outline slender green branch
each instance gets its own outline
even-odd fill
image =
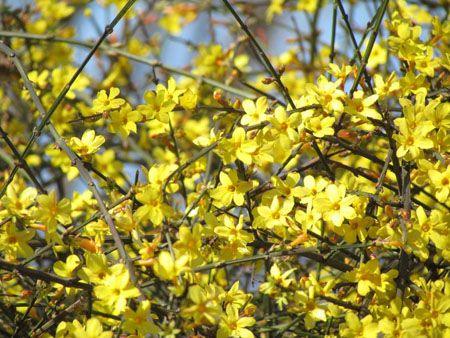
[[[369,39],[368,45],[366,49],[363,57],[356,77],[350,90],[350,93],[354,93],[361,79],[362,75],[366,69],[366,67],[376,39],[379,31],[382,20],[386,11],[389,0],[383,0],[383,1],[376,15],[376,19],[373,28],[372,33]]]
[[[370,89],[371,93],[373,93],[373,89],[371,84],[371,80],[369,75],[365,66],[366,65],[362,66],[364,62],[363,59],[360,49],[360,47],[357,42],[347,14],[341,0],[337,0],[337,4],[342,16],[344,20],[345,25],[350,36],[350,39],[352,43],[359,61],[360,61],[360,67],[363,71],[364,77],[366,82]],[[356,87],[354,89],[350,90],[350,95],[352,96],[354,91]],[[367,57],[366,64],[367,64],[368,59]]]
[[[32,171],[25,159],[21,155],[8,136],[8,134],[0,127],[0,138],[3,138],[5,142],[19,162],[21,167],[23,168],[32,182],[33,182],[37,189],[42,195],[47,193],[45,189],[39,181],[38,179]],[[9,49],[7,46],[0,42],[0,48],[4,53],[8,53]]]
[[[332,24],[331,39],[331,43],[330,59],[330,63],[334,63],[335,51],[336,29],[337,27],[337,5],[338,0],[333,0],[333,9]]]
[[[402,232],[402,241],[405,246],[408,240],[408,235],[407,222],[410,222],[412,205],[411,186],[411,166],[409,162],[404,162],[402,166],[402,184],[403,190],[401,195],[401,199],[403,204],[403,208],[405,212],[405,215],[400,217],[400,224]],[[410,274],[410,258],[404,247],[402,247],[399,254],[398,271],[399,272],[397,280],[397,295],[403,300],[404,295],[407,284]]]
[[[282,82],[279,72],[275,70],[268,57],[252,33],[247,26],[242,20],[228,0],[223,0],[225,5],[236,20],[239,24],[241,28],[246,34],[250,40],[251,44],[256,50],[258,56],[262,63],[269,73],[275,80],[278,86],[286,99],[293,109],[295,105],[288,91],[288,90]]]

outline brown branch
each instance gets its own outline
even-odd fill
[[[87,291],[91,291],[93,287],[91,284],[82,283],[76,278],[70,278],[72,279],[65,278],[49,273],[39,270],[28,268],[20,264],[11,263],[0,259],[0,269],[12,272],[17,272],[23,275],[31,278],[35,280],[40,280],[44,281],[48,283],[52,282],[60,284],[66,287],[72,287],[85,290]]]

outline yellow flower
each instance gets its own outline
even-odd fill
[[[109,268],[107,264],[107,259],[104,254],[96,253],[85,253],[85,267],[83,267],[79,270],[78,275],[82,280],[89,283],[98,284],[102,284],[110,273]]]
[[[245,200],[244,197],[245,193],[249,191],[254,185],[250,182],[240,181],[235,170],[230,170],[228,174],[222,171],[220,174],[220,181],[221,185],[214,189],[210,192],[210,196],[215,200],[221,205],[225,206],[229,206],[233,202],[238,206],[243,205]]]
[[[61,261],[57,261],[53,266],[53,269],[57,275],[62,276],[60,277],[70,278],[74,277],[74,272],[76,268],[80,265],[80,259],[75,255],[71,255],[69,256],[68,256],[65,263]]]
[[[381,99],[385,98],[387,96],[393,96],[397,94],[400,89],[400,83],[397,78],[395,72],[392,72],[386,80],[385,82],[380,74],[374,74],[373,78],[374,82],[375,92],[379,97]]]
[[[174,259],[168,251],[162,251],[159,255],[153,267],[154,271],[156,275],[164,280],[169,280],[176,283],[176,278],[182,273],[189,270],[189,268],[187,265],[189,259],[188,256],[184,255]]]
[[[178,167],[176,164],[154,164],[149,170],[147,175],[148,181],[152,186],[162,190],[163,187],[167,179]],[[178,183],[169,183],[167,186],[167,191],[173,193],[178,190]]]
[[[109,95],[107,95],[105,90],[101,90],[97,95],[97,98],[93,102],[93,111],[100,113],[111,110],[116,109],[122,106],[125,102],[125,100],[121,98],[116,98],[120,93],[119,88],[112,87],[109,92]]]
[[[245,338],[253,338],[254,334],[250,330],[246,328],[255,325],[256,321],[253,317],[240,317],[237,309],[231,306],[226,306],[226,314],[222,314],[219,326],[219,330],[217,331],[216,338],[238,337]]]
[[[415,75],[415,72],[411,71],[408,71],[403,78],[400,79],[400,91],[401,89],[403,95],[406,96],[411,94],[415,94],[421,90],[425,89],[428,90],[430,85],[426,78],[427,77],[422,74]]]
[[[387,292],[395,288],[393,284],[393,279],[397,277],[398,273],[397,270],[393,269],[390,270],[386,273],[381,273],[379,263],[377,259],[373,259],[365,263],[360,264],[359,268],[357,268],[350,272],[345,273],[344,278],[352,282],[358,282],[357,290],[360,295],[364,296],[368,294],[371,290],[378,292],[382,294]]]
[[[346,196],[346,189],[345,185],[341,185],[337,186],[335,184],[331,184],[327,186],[323,197],[318,197],[314,202],[314,208],[322,213],[325,220],[332,223],[335,227],[340,227],[345,219],[350,220],[356,217],[356,213],[352,205],[355,200],[355,196]]]
[[[319,299],[315,297],[315,292],[314,285],[310,285],[307,290],[307,292],[303,291],[296,291],[294,297],[296,304],[300,307],[300,311],[306,313],[304,320],[306,329],[310,330],[314,328],[317,321],[326,321],[327,319],[325,308],[324,306],[319,305]]]
[[[340,326],[339,332],[341,337],[348,338],[354,338],[358,337],[365,338],[377,338],[379,330],[377,323],[373,321],[373,317],[370,315],[365,316],[364,318],[360,320],[359,317],[352,312],[347,312],[345,318],[346,322]]]
[[[287,288],[294,282],[294,278],[288,278],[289,275],[293,273],[296,269],[290,269],[282,273],[277,263],[274,263],[271,268],[269,277],[267,278],[267,282],[261,284],[259,288],[260,291],[265,294],[272,295],[276,294],[278,292],[278,288]]]
[[[248,294],[239,289],[240,282],[236,281],[229,290],[223,293],[222,292],[219,294],[219,298],[222,303],[223,301],[223,306],[226,307],[230,306],[235,308],[238,310],[248,303],[251,298],[251,294]]]
[[[168,123],[169,119],[169,113],[176,107],[176,102],[170,99],[166,99],[166,90],[163,86],[161,89],[155,92],[151,91],[146,91],[144,94],[144,99],[146,103],[137,107],[137,111],[141,114],[147,119],[150,120],[155,118],[159,121],[163,123]]]
[[[221,156],[226,164],[229,164],[233,162],[238,159],[249,166],[253,161],[252,156],[258,148],[258,144],[253,140],[248,140],[247,135],[244,129],[238,126],[234,131],[230,139],[223,139],[220,141],[217,149],[219,156]]]
[[[218,236],[223,238],[230,242],[239,241],[246,243],[250,242],[254,240],[254,236],[250,233],[243,229],[244,223],[244,219],[242,215],[239,218],[239,223],[235,224],[234,220],[231,216],[224,215],[223,225],[218,226],[214,228],[214,231]]]
[[[356,91],[351,99],[347,99],[345,110],[348,114],[360,117],[366,118],[370,118],[378,120],[381,120],[382,118],[381,114],[375,109],[371,106],[378,100],[378,95],[375,94],[368,97],[364,98],[364,91]]]
[[[15,224],[9,221],[0,231],[0,252],[5,252],[6,257],[10,256],[12,258],[22,257],[23,258],[29,257],[34,253],[33,249],[27,244],[35,235],[35,230],[26,230],[18,231]]]
[[[111,122],[108,127],[109,131],[114,133],[119,132],[123,139],[125,138],[132,132],[136,133],[137,129],[136,126],[136,122],[140,120],[141,116],[139,112],[133,110],[129,104],[125,104],[120,110],[116,110],[112,111],[109,115]]]
[[[187,110],[191,110],[195,108],[197,104],[198,99],[198,95],[194,93],[191,89],[188,88],[180,98],[179,100],[180,105]],[[194,121],[190,120],[188,120],[192,122]]]
[[[432,123],[435,128],[442,128],[447,130],[450,129],[450,102],[445,102],[441,103],[437,102],[439,103],[435,108],[428,112],[429,113],[428,117]]]
[[[136,199],[144,205],[138,208],[135,214],[136,217],[139,221],[144,222],[150,220],[153,224],[157,226],[161,225],[163,220],[164,216],[169,216],[172,210],[170,206],[163,202],[162,192],[156,188],[152,185],[147,185],[140,193],[136,194]]]
[[[319,0],[298,0],[297,5],[297,9],[300,11],[305,11],[310,13],[314,13],[316,10],[318,6],[319,2]]]
[[[69,16],[75,11],[75,7],[68,4],[64,2],[60,2],[56,0],[38,0],[36,1],[43,16],[44,17],[51,22],[56,22]]]
[[[123,329],[131,333],[137,333],[143,336],[150,333],[154,334],[158,334],[159,328],[150,320],[149,320],[152,316],[150,310],[151,304],[149,300],[145,300],[140,302],[135,312],[128,307],[125,311],[124,316],[125,316],[125,320],[123,324]]]
[[[428,175],[430,179],[432,184],[436,190],[436,198],[441,202],[446,202],[450,192],[450,166],[446,166],[448,167],[442,172],[434,169],[428,171]]]
[[[163,85],[159,83],[156,87],[156,91],[159,92],[163,92],[164,94],[164,100],[167,101],[172,101],[178,104],[180,96],[184,94],[185,90],[181,89],[177,89],[176,82],[171,76],[168,81],[167,88]]]
[[[189,301],[189,305],[182,308],[181,313],[183,317],[188,317],[192,318],[196,324],[204,324],[208,323],[215,324],[220,316],[221,311],[221,307],[217,301],[216,290],[212,287],[207,286],[206,288],[202,288],[202,287],[198,285],[194,285],[189,288],[187,297]]]
[[[400,133],[393,136],[399,145],[397,151],[397,155],[399,158],[403,158],[408,161],[419,158],[422,154],[422,150],[429,149],[433,147],[433,141],[429,137],[429,132],[435,128],[429,121],[422,123],[412,130],[408,127],[406,119],[402,118],[398,118],[393,122],[398,126]]]
[[[71,138],[69,144],[73,151],[77,153],[81,157],[85,160],[89,160],[93,154],[97,152],[102,144],[106,141],[103,135],[96,136],[94,130],[86,130],[83,134],[81,139],[74,137]]]
[[[271,202],[270,206],[262,205],[256,208],[257,216],[254,221],[254,226],[267,229],[272,229],[278,227],[283,228],[287,227],[292,220],[288,215],[292,211],[294,204],[293,200],[283,199],[277,196],[274,196]]]
[[[354,67],[347,65],[343,64],[340,68],[337,64],[332,63],[328,65],[328,67],[327,72],[343,82],[347,79],[347,78],[352,72]]]
[[[200,45],[198,48],[198,54],[194,61],[194,65],[197,67],[193,71],[194,74],[211,77],[215,79],[223,78],[224,74],[228,71],[227,64],[232,58],[234,53],[232,49],[224,51],[221,44],[210,44],[208,45]]]
[[[177,256],[187,255],[191,261],[201,256],[200,250],[202,246],[201,233],[202,230],[200,225],[196,224],[192,229],[186,226],[181,226],[178,231],[179,239],[175,242],[173,246],[175,250]]]
[[[101,323],[98,318],[93,317],[93,318],[88,319],[85,325],[82,325],[78,320],[74,320],[69,326],[68,325],[70,334],[75,338],[113,338],[113,331],[104,331]]]
[[[36,219],[42,222],[46,225],[48,234],[56,231],[56,226],[58,222],[61,224],[66,225],[71,222],[71,203],[69,199],[65,198],[58,202],[56,198],[56,194],[55,191],[51,191],[48,195],[41,195],[37,196],[38,207],[33,215],[37,218]]]
[[[318,103],[322,105],[322,109],[326,111],[329,114],[338,113],[342,113],[344,110],[344,106],[342,100],[345,96],[345,94],[342,90],[337,88],[341,85],[342,81],[340,80],[333,82],[328,81],[325,76],[321,75],[317,81],[317,86],[311,85],[307,87],[307,91],[314,96]]]
[[[358,239],[362,242],[365,240],[368,234],[368,230],[369,226],[373,224],[373,219],[369,217],[362,217],[358,216],[348,221],[349,224],[345,223],[340,227],[335,229],[336,232],[342,236],[346,242],[350,244],[355,243]]]
[[[258,98],[256,102],[247,99],[242,102],[242,106],[245,112],[241,120],[241,125],[255,125],[260,123],[266,120],[266,115],[265,113],[268,107],[267,97],[263,96]]]
[[[102,284],[94,288],[94,295],[100,300],[102,304],[107,306],[111,310],[113,314],[117,315],[123,313],[127,304],[127,299],[140,296],[139,290],[130,283],[129,273],[124,264],[116,264],[110,268],[110,274],[105,279]]]
[[[306,204],[311,204],[315,197],[326,188],[329,182],[320,176],[316,178],[311,175],[307,175],[303,180],[303,187],[300,187],[299,192],[299,196],[301,199],[301,203]]]
[[[197,5],[192,3],[180,3],[172,5],[162,4],[164,7],[164,15],[160,18],[158,22],[161,27],[165,29],[169,32],[173,34],[177,33],[185,26],[196,19],[199,12]]]
[[[311,117],[305,121],[305,126],[311,131],[312,131],[314,136],[320,138],[321,138],[328,135],[334,135],[334,130],[333,125],[335,121],[334,117],[327,116],[325,117],[319,116],[315,117]]]
[[[295,220],[300,224],[302,229],[304,232],[308,230],[312,231],[317,234],[321,233],[322,216],[320,212],[312,208],[312,204],[308,204],[305,211],[298,209],[295,214]]]
[[[49,71],[46,69],[39,73],[35,70],[28,73],[28,76],[29,80],[33,83],[33,85],[37,87],[36,92],[39,95],[41,93],[41,89],[45,89],[48,84],[49,75],[50,75]],[[23,92],[26,93],[25,96],[28,97],[29,95],[28,91]]]
[[[418,71],[425,75],[429,77],[434,77],[435,72],[435,68],[438,68],[440,65],[439,58],[436,58],[433,51],[433,47],[429,46],[428,45],[425,51],[422,55],[418,55],[415,59],[414,61],[415,67]]]
[[[301,192],[303,187],[296,186],[300,178],[300,174],[294,172],[290,172],[287,176],[284,181],[277,176],[272,176],[271,180],[274,187],[274,192],[282,196],[287,199],[294,200],[294,198],[299,198],[302,196]]]
[[[280,135],[284,135],[288,137],[290,141],[294,142],[298,141],[298,134],[297,129],[301,122],[301,114],[297,112],[298,113],[293,113],[288,116],[285,108],[279,105],[275,110],[273,114],[267,116],[267,120],[271,123],[273,128],[270,128],[270,132],[272,133],[274,137],[278,137]]]
[[[33,187],[29,187],[25,188],[18,184],[11,184],[7,187],[6,194],[1,198],[1,203],[6,210],[13,216],[18,216],[24,218],[31,217],[31,211],[29,207],[34,203],[37,195],[37,190]]]
[[[235,224],[234,218],[224,215],[223,222],[218,226],[214,228],[214,233],[219,236],[219,238],[223,240],[221,247],[220,257],[225,260],[236,259],[246,255],[250,254],[252,249],[246,244],[254,240],[254,235],[243,229],[244,223],[244,219],[242,215],[241,215],[237,224]]]

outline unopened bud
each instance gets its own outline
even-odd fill
[[[228,106],[228,104],[225,98],[224,97],[223,92],[220,90],[215,90],[213,93],[213,97],[215,101],[217,101],[220,105],[224,106]]]
[[[214,100],[218,101],[222,100],[222,98],[223,94],[221,90],[216,90],[213,92],[213,96]]]
[[[267,77],[263,79],[262,82],[263,84],[268,85],[274,82],[276,80],[272,77]]]
[[[400,214],[403,219],[407,221],[410,219],[411,215],[409,210],[402,209],[404,210],[401,210]]]
[[[234,109],[240,109],[242,107],[241,102],[239,99],[236,99],[233,104],[234,105],[232,105]]]
[[[344,129],[338,131],[337,136],[343,139],[347,140],[351,142],[356,142],[358,139],[358,134],[355,132],[350,130]]]
[[[391,219],[395,217],[394,215],[394,211],[392,207],[393,206],[387,205],[385,205],[384,210],[385,214],[390,218],[391,218]]]

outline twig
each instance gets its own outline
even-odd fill
[[[295,105],[287,89],[284,85],[281,80],[280,75],[274,68],[266,54],[254,36],[231,5],[228,0],[223,0],[225,5],[234,17],[239,24],[241,28],[246,34],[250,40],[251,43],[256,50],[257,54],[261,61],[264,66],[271,75],[275,80],[283,95],[293,109]]]
[[[381,172],[375,188],[375,192],[374,196],[378,196],[381,191],[386,174],[389,167],[389,163],[390,163],[393,152],[391,148],[390,148],[387,155]],[[373,215],[375,204],[376,203],[374,199],[371,199],[368,204],[366,208],[366,214],[369,215]]]
[[[52,282],[60,284],[66,287],[72,287],[89,291],[94,287],[90,284],[80,282],[77,278],[70,278],[72,279],[65,278],[49,273],[39,270],[28,268],[21,264],[17,264],[11,263],[0,259],[0,269],[12,272],[18,272],[21,274],[31,278],[35,280],[40,280],[44,281],[48,283]]]
[[[354,34],[350,23],[348,17],[341,0],[336,0],[340,12],[344,20],[345,25],[349,33],[351,42],[352,42],[356,54],[360,63],[360,70],[362,70],[365,78],[365,80],[370,89],[371,93],[373,93],[373,89],[371,85],[370,77],[367,71],[366,66],[371,50],[369,53],[365,62],[365,64],[359,47]],[[357,87],[353,87],[350,91],[350,96],[352,96]],[[373,48],[373,44],[371,48]],[[366,52],[367,54],[367,49]]]
[[[327,265],[342,271],[351,271],[353,267],[342,262],[329,260],[325,259],[313,246],[309,248],[299,248],[291,250],[275,251],[263,254],[256,255],[233,260],[224,261],[216,262],[208,264],[198,267],[192,269],[193,272],[197,272],[210,271],[208,270],[223,268],[232,265],[242,264],[259,260],[263,260],[270,259],[275,257],[290,256],[301,256],[309,258],[316,261],[320,261],[322,264]]]
[[[65,316],[72,312],[74,312],[79,305],[83,302],[83,299],[78,299],[73,303],[48,321],[42,325],[39,329],[35,329],[32,333],[32,337],[37,337],[41,335],[51,328],[52,326],[56,325],[63,320]]]
[[[405,214],[400,216],[400,224],[402,232],[402,243],[406,246],[408,238],[407,222],[410,222],[411,212],[412,207],[411,200],[411,179],[410,175],[411,167],[409,163],[405,162],[402,167],[402,183],[403,189],[401,197]],[[398,268],[397,289],[397,293],[400,298],[403,302],[403,299],[408,279],[409,281],[410,262],[410,258],[404,247],[401,247],[399,257]]]
[[[372,33],[369,39],[368,45],[363,57],[356,77],[350,90],[350,93],[353,93],[356,89],[361,79],[361,77],[364,72],[375,42],[377,36],[379,31],[380,26],[388,4],[389,0],[383,0],[383,1],[376,15],[376,19],[374,24]]]
[[[0,125],[0,138],[3,138],[5,142],[19,162],[21,167],[23,168],[28,175],[30,179],[36,187],[38,191],[42,194],[47,194],[45,189],[34,174],[25,159],[21,155],[8,136],[8,135]],[[8,53],[8,47],[1,42],[0,43],[0,48],[4,53]]]

